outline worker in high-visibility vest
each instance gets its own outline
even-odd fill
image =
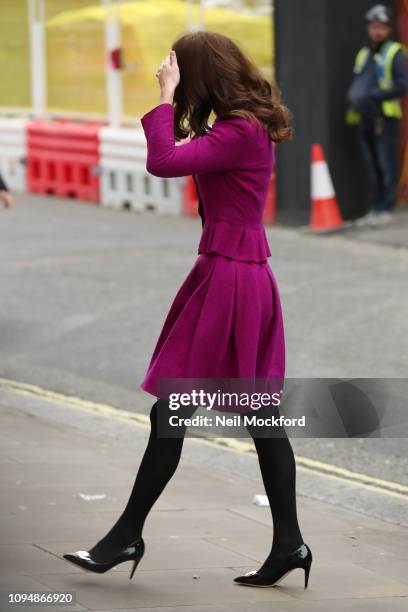
[[[391,39],[392,23],[390,11],[385,5],[377,4],[366,13],[367,29],[370,44],[362,48],[357,54],[354,66],[354,77],[347,95],[349,106],[345,121],[350,125],[356,125],[361,148],[369,173],[372,192],[368,213],[356,221],[357,225],[374,225],[390,222],[396,202],[396,194],[400,170],[399,142],[401,122],[403,114],[401,100],[408,88],[407,51],[403,45]]]

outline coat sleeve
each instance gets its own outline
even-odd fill
[[[248,137],[252,126],[246,119],[239,117],[230,118],[223,121],[216,121],[209,133],[193,139],[186,143],[176,145],[174,135],[174,111],[171,103],[161,103],[152,109],[141,118],[141,122],[147,141],[147,159],[146,168],[148,172],[155,176],[162,177],[180,177],[195,174],[215,172],[236,168],[245,165],[251,152],[248,148]]]

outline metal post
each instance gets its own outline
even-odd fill
[[[121,70],[111,65],[111,55],[114,50],[120,49],[120,15],[119,11],[120,7],[120,0],[103,0],[105,11],[105,45],[107,58],[106,59],[106,81],[107,91],[108,113],[109,122],[112,127],[120,127],[123,111],[123,98],[122,77]]]
[[[193,8],[194,0],[187,0],[187,31],[198,31],[204,29],[204,17],[205,13],[204,6],[204,0],[198,0],[199,7],[199,20],[198,24],[194,24],[193,13]]]
[[[47,107],[47,83],[46,64],[45,41],[45,32],[44,25],[45,15],[44,0],[28,0],[29,25],[30,45],[30,62],[31,84],[31,98],[32,112],[35,118],[44,118]]]
[[[192,16],[193,8],[193,0],[187,0],[187,29],[188,31],[192,31],[193,27],[193,14]]]
[[[198,0],[199,4],[200,15],[199,28],[202,30],[204,30],[205,24],[205,13],[204,0]]]

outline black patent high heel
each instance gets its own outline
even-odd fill
[[[145,546],[143,538],[140,537],[136,540],[121,550],[118,555],[109,560],[102,562],[98,562],[92,559],[88,551],[79,550],[73,553],[67,553],[63,555],[66,560],[86,570],[98,573],[104,573],[120,563],[127,561],[133,561],[133,565],[130,573],[129,580],[133,577],[135,571],[145,551]]]
[[[261,569],[249,572],[244,575],[235,578],[234,582],[241,585],[259,587],[270,587],[275,585],[285,576],[293,570],[299,568],[304,569],[305,582],[303,587],[306,589],[308,585],[309,574],[312,561],[312,553],[308,545],[304,543],[297,549],[282,560],[278,567]]]

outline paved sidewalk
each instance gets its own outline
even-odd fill
[[[347,240],[399,249],[408,249],[408,204],[400,203],[395,208],[392,219],[386,224],[372,226],[368,225],[360,227],[355,223],[346,222],[344,227],[337,231],[326,235],[330,240],[335,236],[340,236]],[[300,230],[301,232],[309,230],[306,227]],[[320,237],[325,237],[324,233]]]
[[[268,552],[272,536],[269,509],[252,505],[253,494],[264,493],[259,481],[245,479],[222,470],[222,454],[208,442],[187,438],[185,444],[186,452],[176,474],[149,516],[145,529],[146,553],[131,582],[128,577],[131,564],[123,564],[103,575],[95,575],[75,568],[60,557],[63,552],[88,548],[108,530],[126,502],[148,435],[148,425],[112,416],[92,414],[45,399],[1,392],[0,476],[2,490],[0,551],[2,600],[0,610],[31,609],[26,607],[7,606],[7,592],[48,591],[76,592],[76,606],[33,608],[48,610],[171,611],[208,612],[246,611],[260,612],[272,609],[281,612],[394,611],[406,610],[408,605],[407,529],[330,504],[299,496],[298,507],[302,531],[314,554],[308,590],[303,589],[303,572],[298,570],[290,574],[277,587],[266,589],[245,588],[232,582],[234,576],[259,566]],[[220,457],[220,465],[197,465],[191,459],[196,448],[205,446],[210,457]],[[85,500],[88,495],[102,495],[101,499]]]

